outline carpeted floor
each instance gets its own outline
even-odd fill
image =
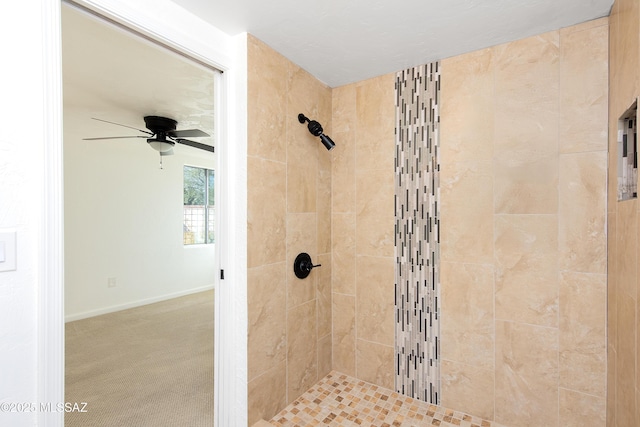
[[[213,290],[140,307],[72,322],[66,323],[66,362],[65,401],[72,403],[86,402],[85,412],[70,412],[65,414],[65,427],[126,426],[170,426],[209,427],[213,425],[213,323],[214,297]]]

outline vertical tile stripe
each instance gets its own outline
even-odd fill
[[[440,397],[439,312],[440,287],[439,278],[439,161],[438,157],[440,72],[438,61],[398,72],[395,83],[396,115],[395,139],[396,143],[395,175],[396,179],[395,192],[395,321],[396,391],[405,395],[438,405]]]

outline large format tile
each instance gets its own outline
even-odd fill
[[[496,300],[496,318],[533,324],[557,327],[558,297],[558,278],[557,219],[555,215],[498,215],[495,220]]]
[[[506,425],[533,427],[558,425],[558,329],[542,327],[518,323],[498,321],[496,325],[496,421]]]
[[[248,185],[247,242],[248,267],[254,267],[284,261],[286,252],[286,243],[284,237],[286,230],[286,165],[282,163],[253,157],[248,157]]]
[[[356,246],[358,255],[381,256],[394,256],[394,194],[395,190],[394,183],[394,176],[392,164],[388,170],[358,170],[356,174],[356,212],[357,216],[356,225]]]
[[[568,30],[560,30],[560,137],[559,141],[561,153],[595,151],[607,151],[607,122],[601,119],[608,115],[608,39],[609,29],[606,18],[592,22],[587,26],[575,26]]]
[[[604,274],[606,270],[606,217],[607,155],[606,151],[560,155],[560,169],[559,192],[560,197],[559,216],[559,244],[560,268],[566,270]]]
[[[441,70],[441,99],[443,100],[440,111],[440,140],[441,144],[440,155],[441,165],[448,165],[454,162],[491,162],[493,155],[494,127],[494,76],[493,49],[484,49],[442,60]]]
[[[247,66],[248,70],[247,97],[253,101],[248,104],[247,120],[248,126],[248,155],[283,162],[286,158],[286,104],[288,60],[256,38],[250,35],[247,38]]]
[[[495,47],[496,86],[495,97],[496,106],[495,115],[496,126],[494,147],[495,169],[495,213],[540,214],[557,213],[557,193],[558,171],[557,157],[558,147],[558,85],[559,59],[558,32],[551,32]]]
[[[333,292],[344,294],[355,295],[356,283],[356,214],[340,214],[334,213],[332,216],[333,220],[332,225],[332,275],[332,282]]]
[[[563,427],[604,427],[606,425],[605,397],[598,397],[580,393],[573,391],[560,388],[560,395],[559,411],[560,411],[559,425]]]
[[[316,215],[312,213],[287,214],[287,232],[286,236],[287,248],[287,265],[290,266],[287,270],[287,308],[290,309],[300,304],[316,299],[316,284],[318,275],[312,273],[304,279],[297,278],[293,270],[294,261],[300,253],[308,253],[314,263],[317,263],[318,257],[316,250],[317,246]]]
[[[441,402],[442,406],[453,409],[467,412],[486,419],[492,420],[494,417],[494,408],[495,372],[493,366],[489,369],[481,369],[467,364],[443,360],[441,367],[442,371],[441,375],[443,392]]]
[[[333,330],[332,343],[332,363],[333,369],[338,369],[342,372],[355,376],[356,374],[356,332],[355,327],[356,323],[355,296],[350,296],[337,294],[333,294],[332,307]]]
[[[248,385],[248,425],[252,425],[260,419],[268,419],[272,417],[285,407],[288,403],[286,381],[287,377],[286,368],[286,362],[282,363],[249,382]]]
[[[357,377],[385,388],[394,388],[395,371],[394,356],[395,351],[393,346],[388,346],[359,339],[357,339],[356,346],[356,367]]]
[[[356,125],[357,129],[356,140],[356,170],[394,169],[395,128],[394,93],[395,73],[391,73],[356,83]]]
[[[287,313],[287,394],[289,402],[294,400],[318,380],[318,364],[316,318],[316,306],[314,300],[291,309]]]
[[[394,316],[395,312],[394,296],[395,292],[395,280],[394,259],[390,257],[377,257],[357,256],[357,291],[356,295],[357,317],[357,334],[358,338],[390,346],[394,346],[395,326]]]
[[[494,180],[491,162],[476,161],[451,163],[441,166],[440,182],[441,218],[440,228],[441,232],[441,259],[445,261],[488,264],[493,263],[494,252],[493,229],[493,194]]]
[[[494,331],[494,277],[493,266],[489,265],[469,264],[441,262],[441,327],[440,338],[442,359],[465,364],[476,368],[493,369],[494,361],[495,336]],[[444,403],[445,406],[456,408],[460,406]]]
[[[248,269],[247,287],[248,325],[248,375],[249,381],[268,370],[285,361],[286,355],[286,287],[285,262]]]
[[[560,310],[559,314],[560,322],[559,348],[560,386],[569,389],[604,398],[606,392],[606,275],[602,275],[567,272],[562,272],[560,283]]]

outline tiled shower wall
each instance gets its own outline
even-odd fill
[[[607,423],[608,427],[639,425],[640,421],[640,330],[640,276],[637,269],[640,264],[638,235],[640,220],[640,205],[636,199],[618,202],[616,198],[617,188],[617,122],[624,112],[640,95],[638,73],[640,50],[640,5],[638,0],[615,0],[610,17],[610,49],[609,164],[608,231],[609,244],[608,295],[608,336]]]
[[[254,37],[248,36],[248,225],[248,370],[249,426],[261,418],[269,419],[331,370],[331,155],[297,118],[300,112],[320,122],[331,136],[331,89]],[[299,252],[308,252],[315,263],[323,264],[302,281],[293,274],[293,261]]]
[[[448,59],[442,60],[441,159],[442,405],[467,412],[511,426],[605,426],[606,332],[606,219],[608,22],[606,18]]]
[[[332,164],[332,239],[333,369],[391,389],[394,387],[394,206],[394,73],[333,89],[333,138],[336,142]]]
[[[441,61],[441,295],[441,405],[510,425],[579,426],[604,426],[605,389],[606,207],[607,44],[607,18]],[[396,369],[394,357],[394,127],[394,73],[330,90],[258,41],[250,39],[249,50],[249,381],[250,422],[276,412],[329,368],[393,389]],[[320,267],[315,284],[291,281],[289,268],[297,251],[315,240]],[[328,154],[312,136],[308,145],[300,144],[308,133],[295,119],[302,109],[321,122],[338,145]]]

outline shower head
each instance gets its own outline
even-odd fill
[[[335,143],[331,139],[331,138],[323,133],[323,129],[319,122],[309,119],[301,113],[298,115],[298,119],[301,124],[308,122],[308,129],[311,134],[315,136],[319,137],[323,145],[329,150],[333,149],[335,147]]]

